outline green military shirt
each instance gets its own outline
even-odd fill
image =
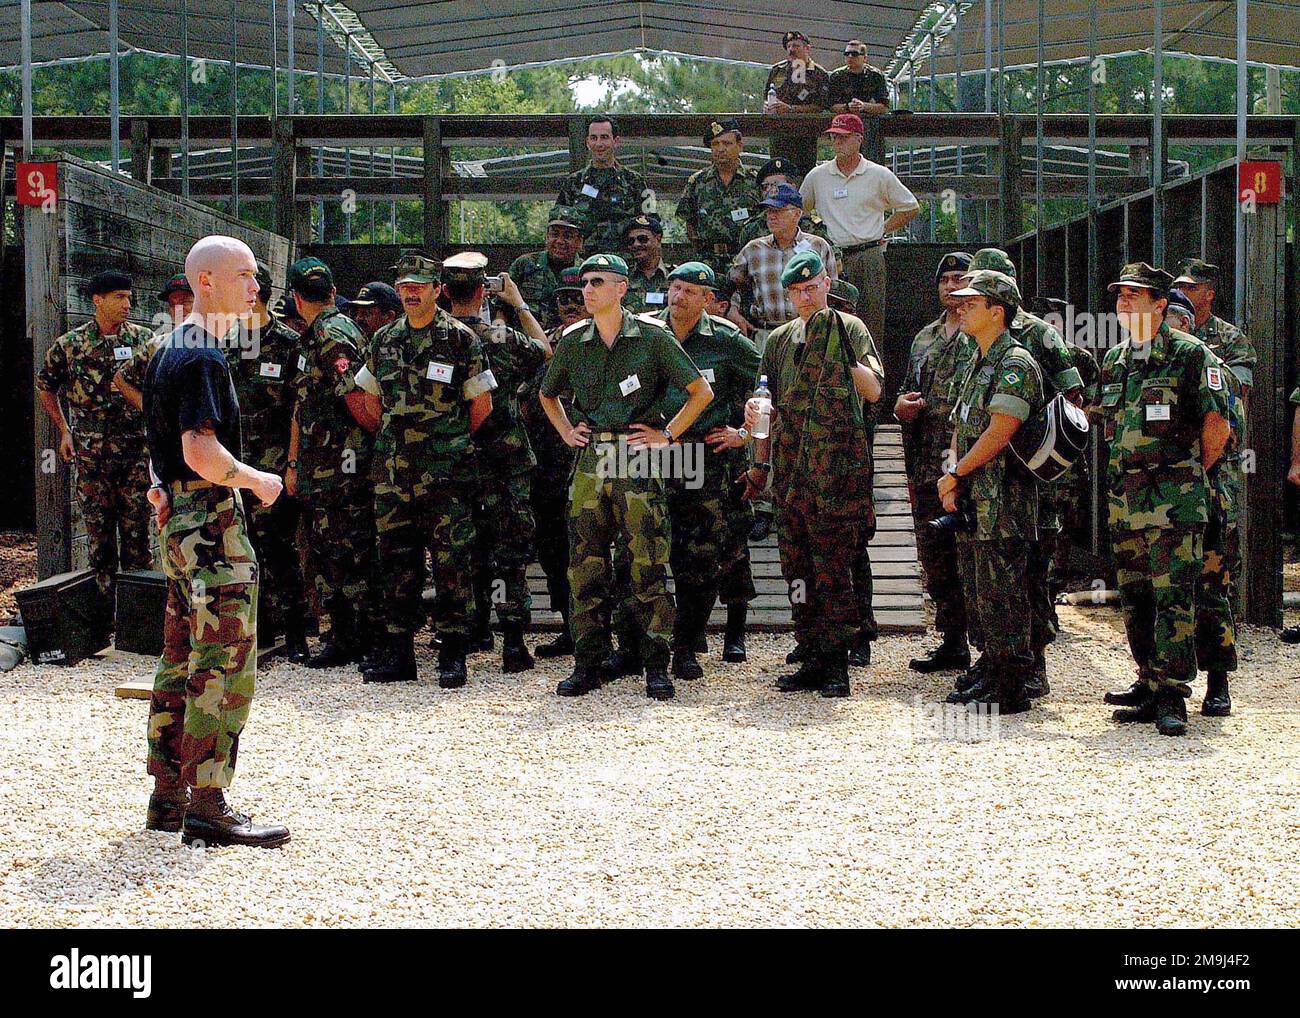
[[[775,89],[776,98],[790,105],[814,105],[822,109],[829,108],[829,74],[823,67],[810,59],[802,69],[802,74],[798,73],[791,60],[787,59],[771,66],[764,90],[764,95]]]
[[[250,463],[260,469],[282,474],[286,466],[295,391],[294,384],[301,343],[300,336],[273,315],[258,333],[256,347],[241,343],[239,351],[228,351],[227,356],[239,403],[244,450]],[[257,356],[242,356],[245,349],[251,354],[255,352]]]
[[[1195,329],[1193,335],[1207,345],[1234,373],[1243,385],[1249,387],[1253,385],[1253,369],[1257,362],[1258,356],[1251,342],[1238,327],[1212,314],[1201,327]]]
[[[537,464],[520,411],[518,391],[546,360],[546,351],[543,345],[528,335],[501,322],[486,323],[480,319],[462,320],[479,338],[490,370],[497,385],[491,413],[473,437],[480,467],[487,467],[500,476],[508,476],[534,469]]]
[[[298,493],[306,499],[341,493],[368,481],[373,443],[370,434],[353,419],[342,397],[354,388],[353,378],[363,363],[363,353],[370,345],[354,321],[332,307],[322,312],[300,338],[300,349],[293,381],[295,392],[295,414],[299,423]]]
[[[641,174],[616,162],[613,167],[599,168],[590,165],[566,177],[559,191],[557,204],[575,208],[585,215],[586,228],[583,253],[616,253],[620,250],[623,228],[627,221],[647,211],[643,206],[650,194]]]
[[[1082,379],[1058,330],[1047,322],[1021,308],[1017,312],[1009,329],[1015,341],[1025,347],[1041,369],[1045,386],[1044,397],[1048,398],[1059,392],[1066,392],[1082,387]]]
[[[1040,370],[1030,352],[1005,331],[983,355],[975,342],[967,338],[976,349],[961,381],[952,417],[958,461],[967,454],[990,425],[993,414],[1002,414],[1024,422],[1044,406],[1044,390]],[[966,535],[975,540],[1010,538],[1034,539],[1038,533],[1038,484],[1028,472],[1017,467],[1012,450],[1005,448],[989,462],[972,472],[964,482],[974,506],[977,523],[975,533]]]
[[[732,424],[755,387],[760,358],[757,348],[729,321],[705,312],[681,345],[713,390],[713,398],[683,437],[701,441],[710,430]],[[665,424],[669,422],[686,402],[687,396],[683,386],[669,385],[660,407]],[[643,317],[671,331],[668,309]]]
[[[624,307],[634,313],[655,312],[667,306],[668,275],[671,269],[662,262],[650,274],[645,275],[634,267],[628,281],[628,290],[623,300]]]
[[[1207,481],[1200,457],[1200,436],[1206,414],[1221,411],[1218,396],[1225,383],[1207,356],[1206,345],[1163,324],[1149,345],[1135,346],[1129,339],[1108,351],[1102,366],[1099,409],[1110,451],[1108,468],[1109,522],[1112,531],[1204,525],[1207,521]]]
[[[1219,356],[1206,345],[1207,381],[1211,378],[1210,371],[1217,371],[1217,380],[1222,382],[1220,387],[1210,384],[1212,394],[1218,405],[1218,412],[1229,423],[1230,433],[1224,452],[1208,472],[1208,480],[1222,520],[1229,526],[1236,525],[1240,520],[1240,512],[1245,503],[1245,473],[1241,457],[1245,434],[1246,418],[1242,385],[1238,377]]]
[[[477,333],[440,308],[429,325],[414,329],[405,315],[378,331],[364,370],[352,380],[352,388],[360,387],[380,397],[382,412],[376,446],[388,460],[384,472],[388,483],[408,491],[443,481],[467,482],[473,480],[472,444],[468,404],[475,398],[498,387]]]
[[[885,75],[877,68],[867,65],[862,74],[853,74],[845,64],[830,72],[828,82],[828,106],[845,105],[855,98],[863,102],[880,103],[888,106],[890,100],[888,84]]]
[[[724,184],[716,166],[710,165],[692,174],[677,204],[676,215],[695,235],[694,246],[699,259],[724,272],[741,246],[741,230],[755,215],[755,208],[762,197],[755,170],[739,165],[730,181]]]
[[[115,336],[103,336],[95,319],[91,320],[58,337],[48,349],[36,379],[36,389],[60,396],[67,407],[70,425],[77,450],[84,454],[93,453],[102,440],[113,438],[144,439],[143,418],[113,385],[114,374],[140,356],[147,358],[153,349],[151,332],[145,327],[129,322],[124,323]]]
[[[1097,402],[1100,371],[1096,358],[1090,350],[1076,344],[1068,344],[1067,349],[1070,355],[1073,365],[1078,372],[1083,386],[1083,399],[1085,406],[1091,406]]]
[[[773,330],[769,334],[761,360],[759,374],[767,377],[773,406],[779,413],[785,398],[799,371],[802,358],[800,347],[805,343],[807,326],[802,318],[796,318]],[[884,384],[884,374],[874,341],[866,325],[857,316],[841,313],[846,337],[856,360],[870,368]],[[820,314],[832,309],[824,309]]]
[[[563,269],[571,266],[561,266],[558,270],[552,263],[548,253],[544,250],[519,256],[510,265],[509,274],[540,323],[549,330],[559,320],[553,303],[554,291],[560,284],[560,274]]]
[[[906,474],[917,484],[936,482],[944,470],[943,456],[950,446],[952,427],[950,418],[957,396],[957,389],[971,358],[973,341],[958,329],[949,337],[945,332],[943,315],[922,329],[914,338],[909,354],[907,376],[900,391],[918,391],[926,404],[914,420],[901,424]]]
[[[624,431],[636,423],[659,426],[656,410],[670,384],[686,389],[701,373],[668,330],[639,318],[625,309],[622,324],[613,344],[607,348],[592,318],[578,322],[563,331],[540,389],[542,394],[552,398],[571,392],[575,423],[586,422],[593,431]]]

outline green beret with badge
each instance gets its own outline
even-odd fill
[[[1166,297],[1174,282],[1173,277],[1162,269],[1155,268],[1145,262],[1129,263],[1123,267],[1117,280],[1109,284],[1108,290],[1113,293],[1123,286],[1143,288],[1150,290],[1158,297]]]
[[[590,272],[604,272],[628,277],[630,273],[626,261],[618,255],[603,253],[591,255],[580,264],[579,269],[580,276],[584,276]]]
[[[438,282],[440,267],[438,261],[414,251],[403,255],[392,270],[395,274],[395,285],[406,283],[428,284]]]
[[[682,280],[686,282],[712,289],[716,287],[716,276],[713,269],[705,263],[697,261],[691,261],[680,264],[668,274],[668,280]]]
[[[781,282],[783,287],[788,287],[820,276],[824,271],[824,264],[818,253],[811,251],[805,251],[797,254],[790,259],[781,275]]]

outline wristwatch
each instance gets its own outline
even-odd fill
[[[662,430],[663,435],[668,439],[669,444],[671,444],[676,440],[669,426],[665,426]]]
[[[742,426],[738,429],[737,433],[741,440],[747,442],[750,436],[750,431],[744,426]]]
[[[771,462],[756,462],[752,465],[752,469],[759,469],[765,472],[771,472]]]
[[[295,470],[299,468],[299,463],[297,459],[289,459],[286,464],[287,469],[291,469]]]

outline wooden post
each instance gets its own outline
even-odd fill
[[[313,203],[295,200],[294,221],[294,232],[285,235],[292,243],[299,244],[311,243],[313,239],[312,228],[312,219]],[[297,166],[311,167],[310,151],[304,147],[297,147],[295,153],[295,175]],[[295,176],[295,193],[296,191],[296,174]]]
[[[868,159],[882,165],[885,161],[885,152],[884,137],[880,118],[876,117],[864,117],[865,136],[861,152]]]
[[[151,179],[163,179],[172,177],[172,149],[155,144],[152,148],[151,167]]]
[[[139,117],[131,120],[131,174],[134,179],[143,183],[149,183],[150,177],[150,138],[148,122]]]
[[[571,171],[579,171],[586,165],[588,158],[586,146],[586,138],[587,132],[584,115],[575,114],[569,119],[568,142]]]
[[[272,209],[273,213],[272,228],[274,232],[291,239],[296,239],[295,228],[297,222],[296,195],[296,175],[297,149],[295,145],[293,122],[291,118],[281,118],[276,121],[272,140],[271,169]]]
[[[1014,117],[1002,116],[999,122],[999,145],[995,155],[999,180],[999,238],[1004,249],[1009,241],[1023,232],[1022,186],[1022,154],[1023,128]]]
[[[66,330],[66,301],[63,272],[64,161],[58,165],[60,199],[53,213],[38,207],[23,207],[26,327],[33,349],[33,385],[53,341]],[[34,450],[38,577],[42,579],[70,569],[72,536],[69,468],[58,456],[59,435],[53,423],[37,403],[35,409]]]
[[[437,117],[424,117],[424,137],[423,160],[424,182],[424,244],[427,253],[431,254],[441,248],[447,238],[446,206],[443,196],[443,169],[441,120]]]

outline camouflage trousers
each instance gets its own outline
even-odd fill
[[[972,539],[957,538],[957,570],[960,577],[968,638],[971,645],[987,651],[984,628],[987,622],[987,614],[971,599],[979,588],[978,563],[975,546],[982,544],[1001,544],[1001,540],[992,542],[979,542]],[[1028,631],[1031,656],[1040,653],[1054,637],[1054,632],[1047,624],[1047,616],[1041,611],[1042,601],[1036,597],[1029,573],[1035,552],[1035,543],[1016,538],[1025,554],[1025,565],[1019,581],[1025,588],[1025,617],[1028,621]]]
[[[1200,670],[1234,671],[1238,668],[1233,588],[1239,557],[1239,532],[1236,524],[1225,524],[1220,514],[1212,510],[1210,522],[1203,535],[1202,566],[1196,593],[1195,641],[1197,665]]]
[[[151,568],[150,532],[152,511],[146,496],[150,483],[146,458],[142,454],[126,455],[107,452],[95,457],[79,455],[76,460],[78,493],[89,545],[89,566],[97,575],[102,589],[112,582],[119,568],[126,570],[146,570]]]
[[[871,520],[864,520],[858,529],[858,537],[852,567],[854,593],[858,600],[859,624],[859,635],[870,642],[876,640],[879,634],[877,621],[874,614],[873,601],[873,579],[869,545],[876,535],[877,525],[873,514]]]
[[[1029,669],[1033,667],[1035,650],[1041,649],[1034,639],[1034,619],[1027,579],[1029,553],[1027,543],[1018,537],[983,540],[961,538],[958,542],[963,595],[972,640],[992,664],[1013,669]]]
[[[663,478],[600,476],[601,461],[614,443],[594,440],[579,452],[569,490],[569,577],[571,588],[571,629],[578,666],[597,667],[608,651],[609,605],[618,596],[611,578],[610,544],[625,544],[630,557],[628,572],[643,660],[647,667],[667,666],[675,608],[667,587],[667,568],[671,545],[671,532]]]
[[[527,567],[532,558],[536,526],[530,502],[532,476],[529,472],[503,477],[482,469],[478,477],[472,509],[475,534],[472,557],[473,588],[477,611],[481,617],[488,615],[494,604],[499,622],[527,625],[531,620],[531,599],[526,576]]]
[[[370,634],[377,626],[379,617],[375,590],[377,538],[371,489],[368,485],[308,503],[310,522],[309,562],[315,575],[315,585],[335,627],[343,619],[355,620],[358,635]],[[350,631],[337,634],[344,639],[350,639],[354,634]]]
[[[546,577],[547,589],[552,609],[568,617],[570,598],[570,589],[568,577],[568,533],[567,526],[568,504],[568,478],[539,473],[532,486],[530,501],[536,525],[535,547],[537,559]]]
[[[922,477],[913,486],[912,508],[918,557],[924,576],[925,588],[935,607],[935,629],[942,634],[964,635],[967,628],[967,615],[961,576],[957,541],[951,530],[936,530],[927,524],[945,514],[933,479]]]
[[[381,605],[388,635],[400,638],[420,630],[425,619],[422,598],[426,575],[425,548],[430,553],[435,594],[434,605],[435,629],[443,636],[468,637],[472,595],[472,556],[474,537],[471,484],[443,482],[412,491],[385,484],[376,486],[374,502],[379,549],[379,564],[384,580]]]
[[[731,473],[727,458],[708,449],[706,443],[697,443],[701,449],[702,473],[696,488],[686,479],[674,478],[667,481],[667,502],[671,528],[670,560],[676,592],[675,645],[689,648],[707,628],[710,613],[718,595],[724,552],[731,543],[727,518],[727,487]]]
[[[1029,586],[1030,604],[1033,620],[1033,639],[1035,652],[1039,651],[1049,643],[1054,641],[1059,630],[1059,623],[1055,607],[1055,601],[1050,582],[1051,564],[1061,535],[1059,531],[1039,528],[1035,540],[1029,542],[1026,580]]]
[[[172,512],[160,536],[164,572],[168,581],[163,650],[155,674],[147,732],[149,774],[200,788],[228,788],[235,770],[240,735],[248,717],[256,680],[257,563],[239,498],[229,489],[215,487],[171,495]]]
[[[1201,526],[1181,528],[1150,528],[1132,531],[1112,530],[1112,548],[1123,605],[1126,629],[1133,658],[1152,691],[1167,687],[1189,697],[1189,683],[1196,675],[1195,631],[1196,627],[1195,596],[1203,566]]]
[[[749,465],[748,449],[727,450],[724,455],[727,465],[723,497],[724,528],[723,543],[720,553],[720,575],[718,579],[718,598],[727,605],[748,603],[756,597],[749,546],[749,534],[752,529],[754,512],[752,504],[743,497],[745,488],[740,482]]]
[[[860,599],[855,589],[852,555],[845,552],[859,547],[861,522],[853,517],[839,516],[832,519],[818,513],[813,505],[796,497],[789,499],[777,514],[778,542],[782,574],[788,588],[796,640],[801,645],[830,654],[846,651],[854,641],[860,625]]]
[[[256,553],[260,569],[258,615],[264,630],[282,631],[288,614],[304,612],[304,584],[296,539],[297,527],[302,514],[302,504],[292,496],[282,495],[272,506],[266,507],[253,498],[248,510],[249,536]]]

